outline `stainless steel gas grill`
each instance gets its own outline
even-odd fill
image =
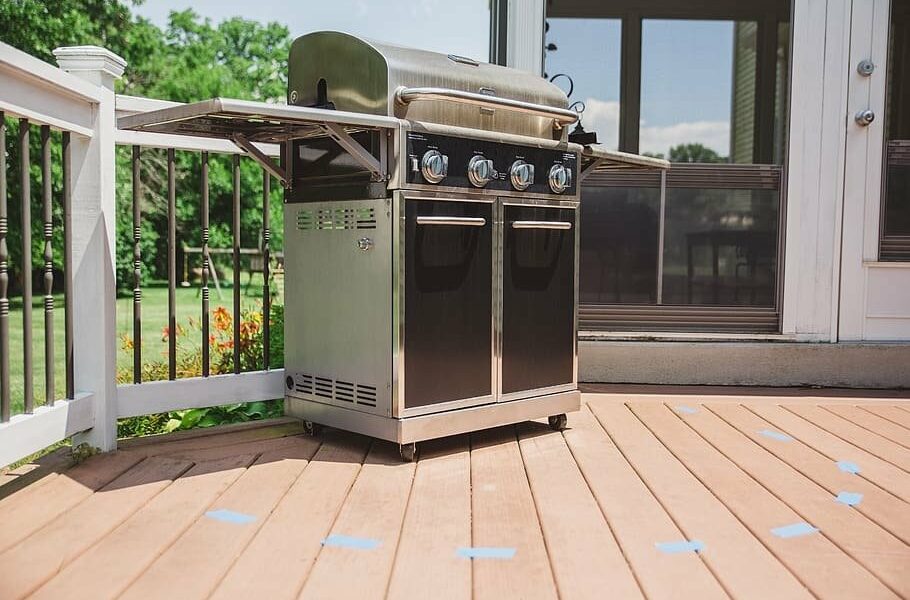
[[[565,426],[565,413],[580,408],[577,378],[578,181],[599,162],[664,167],[664,162],[568,144],[566,127],[577,120],[562,92],[541,77],[460,57],[378,44],[339,33],[322,31],[296,39],[290,53],[288,106],[219,99],[121,118],[120,128],[231,139],[282,181],[285,187],[285,319],[286,411],[314,425],[330,425],[399,443],[404,458],[413,458],[417,441],[543,417],[557,430]],[[282,144],[282,160],[278,165],[256,148],[259,141]]]

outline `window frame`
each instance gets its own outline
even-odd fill
[[[892,143],[901,147],[901,154],[907,153],[907,158],[902,160],[910,160],[910,140],[896,139],[889,139],[889,131],[891,111],[890,103],[893,80],[890,76],[892,72],[893,50],[893,38],[894,30],[892,25],[896,10],[901,10],[900,16],[910,22],[910,6],[901,5],[898,9],[897,3],[891,1],[888,24],[887,58],[883,70],[886,76],[884,101],[885,115],[881,168],[881,194],[879,210],[879,221],[878,260],[884,262],[906,263],[910,262],[910,235],[886,235],[886,225],[888,193],[888,173],[891,159]],[[910,91],[910,80],[902,83]],[[906,73],[910,73],[910,65],[906,65]],[[908,36],[910,36],[910,26],[908,26]],[[910,44],[910,37],[905,43]]]
[[[661,209],[659,220],[657,303],[645,305],[615,304],[580,304],[580,329],[587,331],[687,331],[735,333],[780,333],[782,324],[781,313],[784,276],[787,205],[786,171],[790,113],[789,101],[792,72],[793,0],[777,0],[746,7],[734,0],[696,0],[683,6],[675,0],[612,0],[602,3],[594,3],[583,0],[561,0],[554,6],[553,0],[547,0],[546,18],[620,19],[621,27],[619,150],[639,153],[642,43],[642,23],[644,19],[754,21],[758,24],[758,60],[756,78],[756,96],[762,98],[775,97],[777,58],[781,22],[790,23],[786,75],[780,101],[785,109],[784,120],[779,124],[783,141],[779,161],[774,161],[774,125],[776,116],[774,102],[756,102],[754,125],[755,144],[751,166],[772,168],[777,171],[779,197],[774,307],[711,305],[668,305],[662,303],[664,249],[663,245],[666,216],[666,180],[661,181]],[[636,325],[631,329],[626,325],[631,322]]]

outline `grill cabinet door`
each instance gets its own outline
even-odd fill
[[[575,325],[575,257],[576,209],[505,205],[503,224],[502,349],[502,395],[572,383],[574,379]]]
[[[488,203],[460,201],[407,200],[405,210],[405,309],[404,313],[405,409],[464,399],[492,396],[492,234],[493,228],[492,205]]]

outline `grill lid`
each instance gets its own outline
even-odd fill
[[[514,69],[475,61],[468,58],[374,42],[339,32],[316,32],[297,38],[292,45],[289,58],[288,101],[291,105],[333,108],[344,111],[396,117],[404,119],[552,139],[563,139],[564,126],[575,122],[578,114],[567,109],[568,101],[563,91],[542,77]]]

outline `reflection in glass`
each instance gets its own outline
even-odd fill
[[[755,23],[739,25],[732,21],[667,20],[643,19],[642,26],[641,102],[640,150],[645,153],[661,155],[678,162],[727,162],[731,154],[731,140],[737,142],[739,154],[748,154],[747,162],[752,162],[751,150],[755,100]],[[740,137],[730,136],[733,128]]]
[[[895,3],[892,8],[890,45],[887,77],[888,95],[886,107],[886,164],[884,180],[884,192],[880,254],[880,259],[884,261],[910,261],[910,3]]]
[[[569,102],[582,101],[586,107],[581,120],[585,130],[597,132],[599,143],[610,149],[618,149],[621,21],[616,19],[549,18],[546,39],[548,46],[546,54],[545,70],[548,78],[552,78],[558,74],[567,74],[573,83]],[[571,91],[569,81],[564,77],[556,77],[553,82],[567,92]]]
[[[593,304],[623,303],[634,304],[654,304],[656,299],[659,228],[660,188],[602,187],[585,187],[584,200],[581,205],[581,219],[579,271],[579,302]]]
[[[887,236],[910,236],[910,142],[904,149],[894,142],[888,147],[890,158],[886,173],[886,183],[887,197],[883,233]],[[903,156],[896,156],[900,154],[903,149]]]
[[[668,188],[667,193],[663,275],[663,303],[684,305],[775,306],[775,275],[777,259],[777,233],[779,209],[779,192],[771,190]]]

